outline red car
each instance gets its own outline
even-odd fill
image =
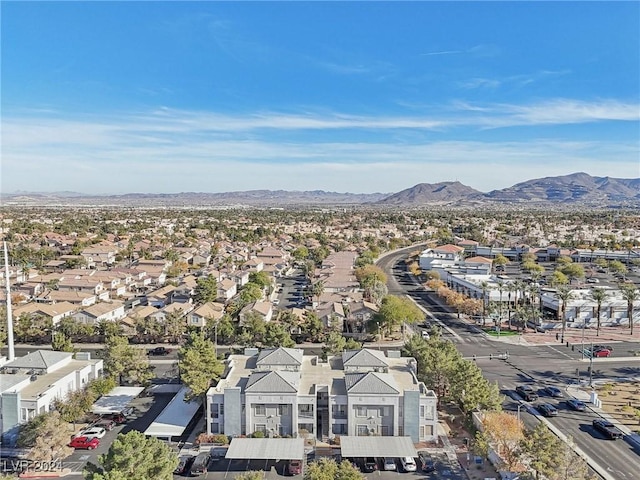
[[[594,357],[608,357],[611,355],[611,351],[607,349],[600,349],[594,351],[593,354]]]
[[[81,436],[72,439],[68,446],[72,447],[76,449],[85,449],[89,450],[94,449],[98,447],[100,443],[99,439],[94,437]]]
[[[299,460],[291,460],[289,463],[288,467],[288,471],[290,475],[297,475],[302,473],[302,462]]]

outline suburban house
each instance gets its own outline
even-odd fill
[[[214,302],[207,302],[193,310],[188,315],[187,326],[193,326],[202,328],[206,326],[208,319],[212,319],[215,321],[219,320],[224,314],[225,304]]]
[[[465,248],[457,245],[449,244],[427,249],[422,252],[419,257],[419,265],[421,269],[425,271],[436,270],[440,270],[454,265],[462,260]]]
[[[260,316],[265,322],[269,322],[273,315],[273,308],[270,302],[255,301],[247,305],[240,311],[239,315],[239,319],[240,325],[244,324],[248,315],[251,314],[256,314]]]
[[[410,436],[413,442],[432,441],[437,438],[437,396],[416,378],[416,359],[397,356],[386,357],[384,352],[366,349],[346,351],[323,362],[316,356],[305,356],[301,349],[278,348],[261,350],[247,348],[243,355],[230,355],[224,377],[207,392],[206,410],[208,434],[223,433],[229,436],[247,435],[260,431],[266,436],[302,436],[311,435],[324,440],[338,436]]]
[[[218,299],[227,302],[235,296],[237,292],[237,285],[234,279],[227,278],[217,283],[217,287]]]
[[[91,269],[99,266],[108,266],[114,264],[117,252],[117,248],[113,245],[109,246],[105,245],[94,245],[87,247],[80,252],[86,263]]]
[[[54,399],[63,399],[68,393],[83,388],[92,380],[102,376],[103,361],[99,359],[91,359],[90,354],[83,352],[74,353],[40,350],[8,362],[0,363],[0,419],[0,431],[4,445],[13,445],[17,439],[19,425],[28,421],[38,414],[53,410]]]
[[[118,301],[114,301],[110,302],[101,302],[81,309],[72,316],[78,322],[94,325],[104,321],[110,321],[114,322],[124,318],[126,315],[124,306],[124,302]]]
[[[77,310],[78,306],[68,302],[61,302],[59,303],[50,304],[34,303],[29,303],[14,309],[13,314],[16,318],[25,315],[30,317],[39,316],[51,319],[53,326],[57,325],[63,318],[72,316],[72,314]]]

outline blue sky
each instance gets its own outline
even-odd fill
[[[416,184],[456,180],[484,192],[536,178],[583,171],[596,176],[640,178],[640,2],[195,2],[1,2],[2,67],[2,191],[71,191],[94,193],[128,193],[217,192],[254,189],[323,190],[345,192],[395,192]]]

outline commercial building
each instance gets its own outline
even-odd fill
[[[416,359],[397,356],[388,357],[381,351],[366,349],[347,351],[324,362],[318,356],[305,356],[300,349],[277,348],[264,350],[246,349],[243,355],[233,355],[229,357],[223,378],[207,392],[206,412],[208,434],[222,433],[234,437],[261,432],[267,437],[293,437],[310,435],[325,439],[341,436],[408,436],[415,442],[434,440],[437,435],[437,398],[434,392],[416,379]]]

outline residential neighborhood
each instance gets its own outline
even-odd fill
[[[275,450],[263,459],[284,473],[292,462],[348,457],[367,476],[371,467],[352,439],[366,437],[384,473],[384,458],[424,458],[451,451],[452,465],[441,459],[439,468],[463,469],[472,432],[459,447],[451,436],[456,416],[471,418],[498,407],[511,408],[503,386],[483,363],[483,349],[467,357],[461,334],[476,342],[489,342],[496,359],[511,362],[514,349],[535,351],[537,342],[571,347],[590,359],[620,355],[616,346],[588,346],[601,334],[636,342],[640,328],[640,227],[633,216],[616,219],[619,228],[604,230],[602,219],[575,212],[574,223],[560,222],[521,230],[516,219],[508,236],[506,225],[486,218],[481,232],[478,217],[460,214],[456,228],[450,228],[438,212],[408,213],[356,211],[243,211],[241,215],[227,211],[137,212],[136,217],[105,208],[104,219],[75,232],[71,227],[91,211],[4,209],[1,230],[6,239],[8,261],[1,274],[3,310],[2,338],[7,346],[7,291],[11,294],[14,348],[28,354],[10,359],[6,352],[2,365],[2,446],[12,452],[26,441],[21,433],[37,416],[57,413],[81,425],[102,425],[106,418],[132,408],[124,431],[138,431],[192,462],[202,451],[235,462],[255,458],[255,449],[265,441]],[[466,375],[434,371],[443,360],[433,354],[450,350],[450,361],[459,362]],[[93,402],[68,415],[69,401],[87,388]],[[94,384],[106,377],[116,390],[96,392]],[[530,246],[536,228],[554,233]],[[109,433],[94,445],[97,450],[108,448]],[[79,455],[70,454],[68,464],[80,469]],[[212,479],[222,463],[206,464]],[[578,236],[565,233],[591,222]],[[472,393],[468,381],[485,393]],[[506,469],[504,462],[494,461],[495,469]],[[282,439],[297,440],[285,448]],[[531,222],[536,213],[522,213]],[[408,468],[398,460],[397,471]],[[468,231],[473,238],[454,233]]]

